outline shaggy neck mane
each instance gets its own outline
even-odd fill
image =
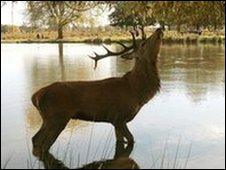
[[[135,96],[138,98],[139,102],[144,103],[145,103],[148,101],[159,91],[160,87],[160,81],[159,77],[157,64],[157,60],[137,59],[134,67],[129,73],[125,75],[126,79],[129,81],[130,87]]]

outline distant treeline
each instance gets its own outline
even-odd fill
[[[32,27],[24,26],[6,25],[1,24],[1,33],[5,33],[14,31],[17,32],[29,32],[35,29]]]
[[[88,23],[91,24],[96,21],[99,14],[106,12],[110,21],[110,25],[128,29],[126,28],[140,26],[144,28],[157,23],[164,27],[168,28],[170,30],[177,30],[177,32],[186,32],[188,31],[201,34],[200,30],[207,29],[212,31],[215,30],[221,30],[225,24],[225,1],[25,1],[26,5],[26,12],[29,19],[29,23],[32,27],[23,26],[19,27],[11,28],[7,26],[2,26],[1,32],[7,32],[12,28],[12,32],[17,31],[28,31],[39,30],[45,28],[49,28],[47,29],[57,31],[57,39],[63,39],[65,31],[72,26],[77,27]],[[113,12],[107,14],[107,11],[111,11]],[[11,2],[17,2],[16,0]]]
[[[18,33],[32,33],[44,32],[48,31],[49,32],[53,32],[57,31],[57,28],[52,27],[50,28],[45,28],[34,26],[30,26],[22,25],[24,26],[11,25],[1,24],[1,33],[10,33],[14,32],[15,34]],[[110,26],[104,26],[92,27],[86,28],[88,27],[65,27],[64,31],[68,31],[83,30],[81,31],[90,30],[107,30],[111,31],[112,30],[118,29],[116,25],[116,27],[112,26],[108,25]]]
[[[218,29],[222,29],[225,23],[225,1],[137,1],[129,2],[127,1],[123,2],[119,1],[121,2],[116,3],[114,7],[115,9],[113,13],[109,15],[110,20],[112,25],[129,26],[129,25],[134,26],[138,25],[145,26],[151,25],[157,22],[161,24],[162,26],[167,25],[169,28],[174,27],[179,31],[183,28],[193,28],[197,30],[201,28],[214,29],[214,30]]]

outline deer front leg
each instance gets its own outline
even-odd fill
[[[122,127],[123,135],[127,140],[127,141],[129,144],[134,143],[134,138],[130,131],[129,130],[125,122]]]
[[[125,143],[127,141],[124,140],[123,131],[123,127],[121,123],[121,125],[119,124],[115,125],[114,124],[115,132],[116,140],[117,142],[121,142]]]

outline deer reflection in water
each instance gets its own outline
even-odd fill
[[[135,58],[135,65],[132,70],[121,77],[114,77],[102,80],[92,81],[87,81],[57,82],[41,89],[32,96],[32,104],[38,109],[43,121],[42,126],[32,139],[33,145],[33,154],[39,156],[47,152],[71,118],[89,121],[111,123],[114,127],[117,141],[118,141],[130,144],[134,143],[134,139],[126,124],[134,119],[141,107],[152,98],[153,98],[160,88],[160,83],[157,66],[157,61],[163,34],[162,29],[158,29],[148,38],[143,38],[140,43],[137,44],[135,37],[134,32],[131,32],[133,39],[133,44],[129,47],[121,43],[119,43],[124,49],[119,52],[112,52],[104,46],[108,53],[104,55],[99,55],[95,53],[96,57],[90,57],[95,60],[95,68],[98,60],[111,56],[120,56],[128,59]]]
[[[81,165],[83,166],[75,169],[139,169],[139,165],[131,158],[129,158],[130,155],[133,149],[134,145],[133,143],[126,145],[125,145],[121,142],[117,141],[116,144],[115,153],[113,159],[109,159],[98,161],[93,162],[85,165]],[[45,168],[48,169],[69,169],[68,167],[64,165],[64,163],[54,157],[51,153],[47,152],[45,152],[40,158],[40,159],[43,163]]]

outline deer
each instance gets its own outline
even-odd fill
[[[134,58],[135,62],[134,66],[131,70],[120,77],[112,77],[100,80],[84,81],[68,81],[56,82],[42,88],[35,93],[33,95],[31,99],[33,104],[39,112],[43,121],[40,130],[32,137],[33,153],[35,156],[39,156],[48,151],[64,128],[65,128],[70,119],[74,119],[97,122],[103,122],[112,124],[115,131],[116,141],[129,144],[134,143],[134,138],[127,125],[128,122],[132,121],[144,104],[151,100],[160,89],[160,80],[158,70],[158,58],[163,35],[163,31],[160,27],[150,37],[143,36],[142,40],[138,43],[137,43],[134,32],[130,31],[132,38],[132,44],[129,46],[122,43],[118,42],[123,48],[120,52],[114,52],[103,46],[108,53],[101,55],[94,52],[95,56],[88,56],[95,61],[95,69],[99,60],[112,56],[119,56],[126,59]]]

